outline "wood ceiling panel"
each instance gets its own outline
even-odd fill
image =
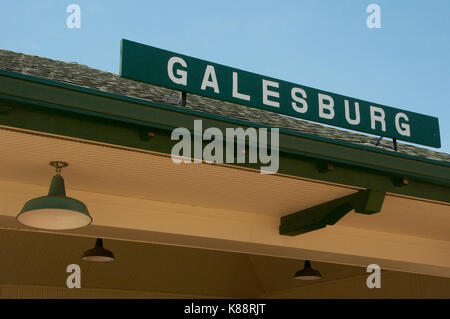
[[[274,175],[262,175],[258,172],[209,164],[176,164],[168,157],[141,151],[135,151],[83,143],[71,140],[26,134],[0,128],[0,144],[2,148],[0,155],[0,179],[29,184],[48,185],[55,170],[47,164],[54,159],[69,162],[69,166],[62,171],[70,197],[70,189],[177,203],[279,216],[322,203],[324,199],[329,200],[354,193],[357,189]]]
[[[108,263],[96,263],[80,261],[80,257],[85,250],[91,248],[95,242],[93,238],[21,231],[0,230],[0,250],[1,254],[0,271],[1,276],[0,285],[23,285],[65,287],[67,277],[66,266],[73,263],[80,265],[82,288],[111,289],[141,291],[247,298],[257,298],[265,293],[308,285],[312,282],[293,279],[293,274],[303,267],[303,261],[289,259],[174,246],[111,240],[104,240],[104,247],[115,253],[116,261]],[[312,261],[313,268],[320,270],[324,278],[323,282],[365,274],[365,268]]]

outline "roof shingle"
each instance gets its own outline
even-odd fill
[[[4,50],[0,50],[0,69],[2,69],[63,82],[99,90],[167,104],[174,104],[169,97],[174,95],[174,91],[164,88],[119,77],[117,74],[96,69],[73,62],[66,62]],[[366,146],[379,147],[374,145],[377,137],[347,131],[303,120],[293,118],[263,110],[250,108],[245,106],[194,95],[188,93],[186,107],[205,112],[261,124],[343,141]],[[398,152],[435,160],[450,162],[450,155],[407,144],[398,143]]]

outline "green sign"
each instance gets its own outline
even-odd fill
[[[440,147],[439,125],[437,118],[382,105],[280,80],[214,63],[130,41],[124,39],[121,43],[121,55],[120,76],[131,79],[186,92],[266,110],[294,117],[372,134],[379,136],[388,137],[434,147]]]

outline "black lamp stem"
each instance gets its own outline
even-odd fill
[[[97,238],[96,241],[95,247],[97,248],[99,247],[103,247],[103,242],[101,238]]]

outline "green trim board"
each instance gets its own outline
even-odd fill
[[[67,111],[54,108],[50,105],[23,103],[26,101],[14,102],[11,98],[7,104],[12,108],[8,116],[0,116],[0,124],[13,128],[22,128],[34,131],[59,135],[132,148],[139,150],[145,150],[169,154],[174,143],[170,138],[169,130],[139,125]],[[374,169],[368,169],[358,168],[354,166],[334,164],[334,169],[328,172],[324,172],[318,168],[318,162],[316,158],[297,156],[280,153],[280,174],[309,178],[315,180],[350,185],[363,188],[380,189],[388,192],[450,203],[448,196],[450,185],[442,185],[441,183],[411,179],[406,187],[396,187],[393,180],[393,174],[383,174]],[[155,135],[148,139],[142,139],[141,135],[150,131]],[[259,169],[250,165],[242,164],[233,164],[238,167]]]
[[[56,107],[73,107],[73,111],[90,114],[96,114],[101,117],[114,118],[138,124],[150,124],[171,129],[175,127],[192,127],[192,119],[198,118],[209,119],[217,127],[226,127],[228,123],[245,126],[268,127],[259,124],[228,118],[222,116],[154,102],[78,86],[66,83],[54,81],[7,71],[0,70],[0,75],[5,75],[7,78],[20,80],[13,83],[9,83],[2,80],[1,90],[9,95],[20,97],[28,97],[35,101],[40,100],[47,102],[54,103]],[[369,151],[370,157],[375,153],[385,154],[393,158],[398,157],[412,159],[416,161],[427,162],[450,167],[450,162],[438,161],[377,148],[340,141],[303,133],[280,129],[280,133],[287,136],[302,137],[309,139],[326,142],[328,144],[340,145]],[[337,155],[337,152],[330,152],[326,149],[322,152],[323,144],[313,152],[320,152],[327,155]],[[349,160],[353,158],[354,161],[361,162],[358,157],[347,156],[342,154],[344,160]],[[292,144],[292,149],[308,153],[308,148],[299,148]],[[426,174],[426,169],[421,168],[420,174]],[[150,107],[148,108],[139,108],[137,104]],[[170,122],[170,126],[162,124]],[[364,159],[370,161],[369,156]],[[30,82],[37,84],[32,86]],[[375,164],[382,164],[383,161]]]
[[[147,150],[170,154],[171,148],[175,142],[170,140],[170,132],[175,127],[183,127],[192,128],[194,119],[204,119],[204,127],[233,127],[260,126],[253,123],[248,123],[196,111],[146,101],[58,82],[10,73],[0,77],[0,93],[2,98],[13,109],[0,116],[0,125],[26,129]],[[450,184],[450,163],[435,161],[373,148],[280,130],[280,168],[279,173],[365,188],[375,189],[384,191],[446,202],[450,202],[448,195]],[[329,172],[322,172],[317,169],[317,162],[332,162],[336,168]],[[410,178],[408,186],[398,187],[393,183],[393,177],[405,177]],[[142,132],[155,131],[155,136],[146,141],[141,138]],[[254,168],[251,164],[233,164],[236,166]]]
[[[21,97],[31,96],[33,101],[40,101],[42,97],[44,102],[57,103],[53,106],[63,108],[66,106],[75,107],[72,111],[89,114],[96,114],[101,117],[117,119],[138,124],[147,124],[151,123],[156,126],[161,125],[154,121],[159,120],[158,116],[162,115],[161,111],[155,114],[148,112],[152,114],[152,122],[142,118],[144,112],[137,112],[133,108],[135,104],[141,105],[172,112],[171,119],[175,119],[175,114],[183,113],[185,117],[209,119],[213,121],[218,125],[224,122],[242,126],[263,127],[269,128],[269,126],[214,114],[152,101],[94,89],[72,84],[24,74],[0,69],[0,75],[9,78],[28,81],[38,84],[43,84],[45,86],[29,87],[23,81],[11,86],[8,82],[1,82],[4,87],[0,86],[0,94],[4,91],[7,95]],[[396,157],[409,158],[414,160],[442,165],[450,167],[450,162],[436,160],[418,156],[387,150],[370,146],[363,145],[301,132],[280,128],[280,134],[292,136],[303,137],[309,139],[368,151],[372,153],[380,153]],[[54,99],[55,94],[49,95],[46,92],[44,95],[42,90],[47,90],[46,85],[55,88],[68,89],[59,91],[57,95],[58,101]],[[85,99],[88,95],[102,97],[111,98],[106,100],[89,101]],[[161,126],[172,129],[183,125]],[[115,105],[121,100],[127,104],[120,106]],[[88,108],[82,103],[89,103]],[[76,94],[78,93],[84,93],[89,95]],[[161,120],[166,122],[166,117]],[[9,91],[14,94],[8,94]],[[187,125],[186,121],[182,122]]]
[[[8,104],[11,108],[10,114],[0,116],[0,124],[8,127],[25,129],[39,132],[48,133],[115,145],[169,154],[175,142],[171,140],[169,131],[164,129],[128,123],[119,121],[55,108],[51,105],[45,105],[41,102],[31,104],[21,99],[8,99]],[[441,183],[433,180],[411,179],[406,187],[396,187],[393,181],[394,174],[383,173],[375,169],[358,168],[353,165],[334,164],[334,169],[329,172],[323,172],[317,168],[318,159],[307,156],[292,155],[280,152],[280,168],[279,173],[291,176],[305,177],[314,180],[336,183],[364,188],[380,189],[388,192],[446,202],[450,202],[448,195],[450,185]],[[143,133],[154,132],[154,136],[146,140],[141,138]],[[235,164],[233,166],[259,169],[247,164]]]
[[[439,148],[441,145],[438,118],[382,105],[280,80],[214,63],[123,39],[121,43],[121,53],[120,76],[131,79],[177,90],[226,101],[312,121],[386,137]]]
[[[372,190],[365,190],[346,196],[305,209],[301,211],[284,216],[280,218],[279,234],[284,235],[293,236],[323,228],[329,225],[333,225],[353,209],[358,213],[366,214],[370,215],[379,212],[382,207],[386,193]]]

